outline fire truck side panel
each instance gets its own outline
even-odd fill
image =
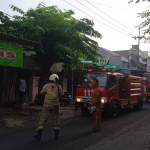
[[[146,86],[146,78],[144,77],[143,76],[141,80],[142,86],[143,96],[143,100],[146,101],[147,99]]]
[[[137,102],[139,94],[140,95],[142,95],[142,90],[141,77],[135,77],[131,76],[129,79],[130,83],[129,84],[130,90],[129,95],[130,93],[130,104],[138,103]]]
[[[150,99],[150,73],[149,72],[145,72],[147,73],[144,73],[144,75],[147,79],[146,84],[146,97],[147,103]]]
[[[129,99],[120,99],[118,100],[119,106],[123,107],[124,105],[128,105]]]

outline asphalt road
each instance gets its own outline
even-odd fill
[[[61,128],[60,137],[58,141],[53,141],[54,133],[50,124],[47,124],[43,133],[42,140],[39,142],[33,141],[32,138],[35,133],[35,128],[22,130],[0,135],[0,150],[100,150],[150,150],[150,103],[144,103],[144,108],[142,111],[124,110],[120,116],[114,119],[109,119],[103,116],[102,119],[102,128],[100,132],[93,133],[92,129],[93,125],[93,121],[91,116],[86,117],[82,115],[76,118],[65,120],[61,120]]]

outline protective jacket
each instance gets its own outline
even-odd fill
[[[93,90],[92,94],[91,99],[90,105],[92,106],[96,106],[97,109],[101,109],[101,100],[102,92],[99,86],[98,85],[92,88]],[[88,82],[92,84],[92,79],[90,78],[88,78]]]
[[[45,107],[51,109],[58,107],[59,107],[59,98],[63,95],[63,91],[60,85],[54,82],[50,83],[49,83],[43,86],[43,90],[42,88],[41,93],[45,93],[45,97],[43,107]]]

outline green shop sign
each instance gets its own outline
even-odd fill
[[[23,67],[23,48],[22,46],[18,46],[6,43],[4,43],[0,42],[0,66],[4,66],[17,67]]]

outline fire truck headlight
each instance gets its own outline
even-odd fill
[[[106,97],[101,97],[101,103],[103,104],[107,102],[108,98]]]
[[[81,99],[83,98],[76,98],[76,102],[81,102]]]

